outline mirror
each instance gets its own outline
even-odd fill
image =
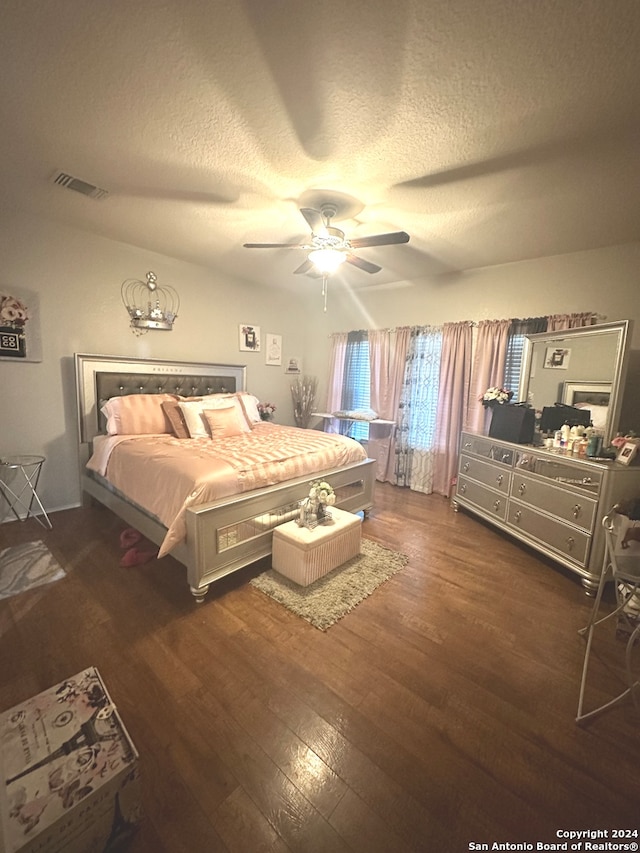
[[[560,403],[591,409],[593,424],[604,431],[604,444],[608,445],[617,432],[624,386],[631,320],[615,322],[573,329],[534,334],[526,337],[519,391],[519,399],[527,402],[537,410]]]

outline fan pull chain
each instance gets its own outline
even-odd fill
[[[328,277],[325,275],[323,275],[322,280],[322,294],[324,302],[324,312],[326,313],[327,309],[327,305],[328,283]]]

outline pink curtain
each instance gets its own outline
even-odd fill
[[[510,320],[490,320],[478,322],[477,338],[473,363],[468,410],[466,420],[466,426],[474,432],[484,433],[488,427],[489,410],[485,410],[479,399],[489,387],[503,387],[504,377]]]
[[[433,487],[434,492],[449,497],[457,469],[459,437],[464,424],[464,416],[468,406],[471,366],[472,340],[472,326],[467,322],[443,325],[442,355],[441,360],[436,435],[436,454]]]
[[[411,332],[407,327],[394,330],[374,330],[369,332],[370,382],[370,405],[380,418],[397,422],[397,413],[402,391],[406,358]],[[388,480],[393,482],[395,474],[395,428],[392,426],[371,424],[369,428],[368,455],[377,460],[376,471],[377,480]]]
[[[595,324],[598,317],[591,312],[583,312],[585,313],[559,314],[549,315],[547,318],[547,331],[552,331],[583,327]]]
[[[332,413],[341,409],[343,389],[345,358],[348,334],[344,332],[332,334],[329,367],[329,383],[328,387],[326,412]],[[339,422],[334,419],[325,423],[325,431],[339,433]]]

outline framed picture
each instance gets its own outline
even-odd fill
[[[267,365],[281,366],[282,362],[282,336],[270,333],[266,333],[266,340],[265,363]]]
[[[629,466],[637,454],[638,444],[636,441],[627,441],[619,450],[616,459],[616,461]]]
[[[260,327],[247,324],[240,324],[239,329],[239,347],[240,351],[250,351],[257,352],[261,350],[260,335]]]
[[[39,301],[37,293],[19,288],[5,288],[0,285],[0,360],[4,360],[16,362],[37,362],[42,361],[42,350],[40,334]]]
[[[567,369],[569,365],[571,349],[547,347],[545,353],[544,368],[559,369]]]

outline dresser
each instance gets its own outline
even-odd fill
[[[475,514],[579,575],[588,594],[595,594],[602,567],[605,543],[601,520],[616,502],[628,498],[640,497],[640,467],[627,467],[613,461],[595,461],[552,450],[497,440],[465,431],[461,436],[459,468],[453,503],[455,509],[463,508]]]

